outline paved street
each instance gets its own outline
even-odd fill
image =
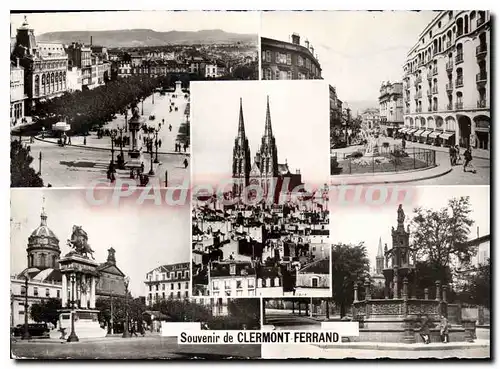
[[[35,139],[35,143],[31,145],[31,154],[34,159],[31,165],[37,172],[39,168],[38,160],[39,154],[42,151],[42,178],[46,186],[49,184],[55,187],[83,187],[88,186],[93,180],[106,180],[106,176],[107,168],[111,159],[111,152],[108,150],[88,149],[70,146],[62,147],[55,144],[37,141]],[[156,175],[161,181],[163,186],[165,178],[165,171],[168,170],[168,186],[180,186],[186,178],[189,182],[190,168],[185,169],[183,163],[185,156],[176,154],[159,154],[158,157],[160,164],[153,164]],[[128,170],[117,170],[116,178],[129,178],[129,174]],[[150,154],[144,154],[145,172],[149,171],[150,165]],[[115,160],[119,151],[115,150]]]
[[[38,341],[28,342],[20,340],[12,343],[11,348],[12,357],[17,358],[62,359],[186,359],[194,358],[211,359],[238,358],[260,358],[261,349],[259,345],[177,345],[177,338],[154,336],[147,336],[127,339],[113,337],[76,343],[59,343]]]
[[[321,330],[321,322],[313,319],[308,316],[305,316],[304,310],[300,311],[302,315],[298,316],[298,310],[295,310],[295,314],[292,315],[292,310],[266,309],[266,325],[272,325],[278,330]]]
[[[444,175],[434,178],[411,181],[411,184],[416,186],[421,185],[490,185],[490,177],[491,163],[489,158],[490,154],[487,150],[473,150],[473,164],[477,171],[475,174],[471,172],[464,172],[462,165],[454,166],[450,172]],[[407,141],[406,146],[409,148],[414,147],[431,149],[436,150],[436,163],[443,168],[451,168],[450,162],[448,148],[436,147],[419,143],[415,143]],[[346,152],[351,152],[357,149],[363,149],[363,146],[352,146],[347,148],[333,150],[339,153]],[[384,137],[382,142],[389,142],[390,145],[401,145],[401,140],[395,140],[388,137]],[[425,171],[415,172],[419,176],[423,176]],[[463,148],[461,148],[461,156],[463,161]],[[389,179],[391,173],[388,173],[387,178]],[[334,181],[336,176],[331,176]],[[366,176],[370,176],[368,173]]]

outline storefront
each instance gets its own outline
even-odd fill
[[[422,133],[419,138],[419,142],[426,144],[430,143],[428,137],[431,132],[430,130],[427,130],[423,132]]]
[[[428,139],[430,144],[436,146],[440,146],[441,144],[440,134],[442,134],[442,131],[434,130],[436,131],[433,131],[429,134]]]
[[[420,129],[416,131],[415,131],[412,136],[412,140],[413,142],[417,142],[418,141],[420,136],[424,131],[425,130]]]
[[[447,131],[440,135],[440,139],[442,140],[442,145],[445,147],[454,146],[455,144],[455,132]]]
[[[475,148],[489,150],[490,148],[490,122],[486,120],[475,121],[475,131],[477,138],[476,136]]]

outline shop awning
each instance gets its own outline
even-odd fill
[[[440,136],[441,133],[442,135],[442,132],[440,131],[434,131],[430,133],[428,137],[431,138],[436,138]]]
[[[423,130],[418,130],[412,134],[414,134],[414,136],[418,137],[425,131]]]
[[[403,128],[400,130],[398,131],[401,133],[405,133],[411,128],[406,127],[404,128]]]
[[[427,130],[425,131],[419,136],[423,137],[427,137],[431,132],[430,130]]]
[[[445,140],[446,140],[455,135],[455,133],[449,132],[445,132],[441,134],[440,137],[441,138]]]
[[[410,128],[412,129],[410,129],[405,133],[411,134],[417,131],[419,129]]]

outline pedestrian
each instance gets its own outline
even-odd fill
[[[86,136],[84,136],[84,139],[83,144],[86,145],[87,143]]]
[[[185,158],[183,163],[184,163],[185,170],[188,166],[188,162],[187,158]]]
[[[406,147],[406,141],[404,135],[402,138],[402,150],[405,151]]]
[[[68,144],[71,145],[72,144],[71,140],[71,136],[69,136],[68,139]]]
[[[131,327],[131,336],[139,337],[138,336],[135,328],[135,322],[132,322]]]
[[[456,165],[460,165],[461,164],[460,149],[458,145],[455,145],[455,163]]]
[[[471,149],[469,146],[464,153],[464,162],[463,171],[466,172],[467,172],[467,167],[471,167],[472,169],[472,173],[476,174],[476,170],[472,163],[472,154]]]
[[[450,145],[449,150],[450,161],[450,165],[453,166],[455,165],[455,159],[456,155],[454,146]]]
[[[424,315],[421,320],[420,325],[420,329],[419,333],[423,340],[424,344],[429,344],[430,342],[430,332],[431,324],[427,315]]]
[[[183,147],[184,148],[184,152],[186,152],[187,148],[187,143],[185,143]]]
[[[172,129],[172,125],[170,123],[169,125],[169,131],[173,130]]]
[[[145,168],[144,163],[145,162],[141,162],[140,170],[142,174],[143,173]]]
[[[159,138],[158,144],[159,148],[161,148],[162,142],[161,138],[160,140]]]
[[[443,315],[441,315],[440,327],[440,331],[441,341],[444,343],[448,343],[449,341],[449,324],[447,318]]]

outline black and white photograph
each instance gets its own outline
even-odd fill
[[[264,296],[277,297],[289,295],[308,296],[324,296],[330,293],[330,263],[328,193],[326,184],[329,178],[328,165],[328,86],[320,81],[285,81],[192,83],[193,148],[192,255],[194,296]]]
[[[258,79],[258,36],[260,16],[258,12],[110,11],[106,12],[78,12],[11,14],[10,118],[11,140],[11,187],[87,187],[97,180],[112,185],[122,178],[136,186],[175,187],[188,187],[190,176],[190,153],[189,82],[197,80],[235,80]]]
[[[264,299],[264,312],[263,323],[265,329],[284,330],[297,329],[322,330],[328,322],[343,321],[359,321],[359,336],[344,337],[341,345],[320,346],[263,345],[263,358],[350,358],[364,359],[387,358],[474,358],[490,358],[491,299],[490,292],[491,281],[489,191],[487,186],[462,187],[433,186],[416,188],[415,202],[374,206],[370,205],[339,209],[335,214],[332,229],[332,296],[328,299]]]
[[[321,79],[330,85],[331,184],[411,183],[415,185],[488,185],[490,181],[491,134],[490,129],[491,81],[490,62],[492,55],[490,12],[477,10],[444,11],[395,11],[263,12],[261,34],[261,78],[266,80]]]
[[[189,226],[189,205],[174,207],[140,206],[130,202],[119,207],[90,205],[81,190],[20,189],[12,191],[10,304],[11,310],[11,350],[13,358],[62,359],[166,359],[246,357],[260,356],[260,346],[232,346],[178,345],[176,332],[182,329],[260,329],[260,300],[254,299],[243,301],[227,299],[190,299]]]

